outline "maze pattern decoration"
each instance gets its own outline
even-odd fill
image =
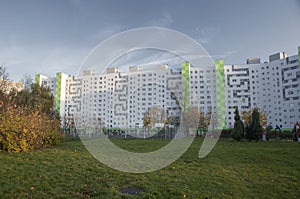
[[[300,71],[300,46],[298,46],[298,59],[299,69]]]

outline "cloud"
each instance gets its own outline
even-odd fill
[[[165,11],[165,12],[162,13],[161,17],[156,19],[151,20],[145,24],[147,25],[145,26],[161,27],[170,27],[174,20],[173,19],[173,18],[170,13]]]
[[[90,41],[95,42],[100,42],[106,39],[115,34],[119,33],[123,31],[128,27],[124,25],[108,25],[110,26],[103,27],[90,36]]]
[[[78,7],[82,7],[82,0],[68,0],[67,2],[72,6],[77,8]]]
[[[56,72],[62,72],[73,75],[76,75],[79,68],[82,62],[92,49],[102,41],[110,36],[119,32],[123,30],[126,26],[116,25],[110,25],[100,30],[94,34],[87,35],[87,44],[78,43],[80,44],[52,43],[43,44],[37,43],[18,43],[12,42],[5,45],[0,45],[0,63],[5,63],[8,68],[8,72],[10,73],[10,78],[16,81],[20,80],[25,73],[33,77],[36,74],[40,73],[49,76],[55,76]]]
[[[175,54],[165,51],[157,49],[140,49],[142,50],[132,51],[124,55],[113,62],[109,67],[116,67],[120,69],[120,71],[126,72],[127,71],[129,66],[141,66],[147,68],[163,64],[167,64],[172,68],[176,68],[181,67],[181,63],[185,61],[188,61],[192,63],[201,63],[201,66],[196,66],[199,67],[210,67],[213,63],[210,56],[208,55],[188,54],[183,57],[181,57]]]
[[[0,49],[0,62],[6,64],[11,79],[15,81],[19,81],[25,73],[33,77],[34,75],[39,73],[44,74],[50,76],[54,76],[58,72],[64,72],[70,74],[74,74],[85,57],[88,53],[90,49],[84,48],[77,48],[73,46],[31,46],[29,47],[14,45],[7,48]]]
[[[124,55],[113,62],[110,67],[118,67],[123,71],[127,71],[128,67],[131,66],[148,66],[153,65],[166,64],[173,65],[177,63],[182,63],[183,59],[171,53],[166,52],[161,50],[153,49],[140,49],[142,50],[132,51]]]
[[[226,51],[220,54],[212,55],[212,58],[217,59],[224,59],[238,53],[238,51],[234,50],[229,50],[231,51]]]
[[[14,45],[6,49],[0,49],[0,62],[6,62],[11,79],[17,81],[21,79],[25,73],[33,76],[36,74],[43,74],[49,76],[55,76],[56,72],[63,72],[72,75],[76,75],[79,69],[80,64],[88,54],[91,49],[92,48],[80,46],[81,47],[63,45],[59,46],[30,46],[30,50],[25,48],[27,47]],[[190,61],[201,58],[209,58],[209,56],[189,54],[183,58],[174,54],[162,50],[154,49],[143,49],[141,50],[137,50],[126,54],[113,62],[109,67],[119,67],[121,71],[127,71],[129,66],[140,66],[149,67],[161,64],[167,64],[171,67],[180,67],[182,62],[186,60]],[[222,54],[213,55],[212,58],[217,59],[223,59],[237,53],[234,49],[230,51],[227,51]]]
[[[20,73],[25,74],[27,70],[27,67],[23,67],[26,63],[31,61],[31,56],[29,56],[28,50],[26,53],[26,50],[24,46],[11,45],[7,47],[3,46],[2,47],[0,50],[0,63],[5,65],[7,68],[10,75],[9,77],[10,79],[19,80],[19,79],[14,78],[19,75],[16,74]]]
[[[196,27],[193,31],[195,35],[195,40],[201,44],[206,44],[212,41],[213,38],[220,32],[219,28],[215,27]]]
[[[38,60],[41,65],[41,66],[48,74],[49,75],[55,75],[56,72],[65,72],[70,74],[74,74],[87,54],[89,50],[87,49],[76,47],[75,48],[70,46],[58,46],[48,50],[46,53],[44,52],[42,53],[43,57],[42,58]]]

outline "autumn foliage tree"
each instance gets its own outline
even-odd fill
[[[267,114],[263,111],[262,111],[257,108],[253,108],[255,109],[244,111],[242,111],[242,118],[246,127],[245,126],[246,131],[246,135],[250,142],[253,139],[258,140],[260,136],[261,137],[263,130],[262,126],[266,126],[267,122]]]
[[[23,151],[24,152],[28,152],[32,150],[42,149],[42,148],[53,145],[58,143],[62,135],[60,127],[60,119],[57,114],[53,111],[54,98],[49,89],[40,86],[36,84],[32,84],[31,90],[23,90],[19,92],[14,91],[6,92],[0,87],[1,98],[0,99],[0,150],[5,150],[14,153]]]
[[[242,111],[241,114],[242,119],[244,122],[245,126],[250,126],[250,125],[252,118],[252,114],[254,109],[250,109],[248,110]],[[259,114],[260,122],[261,126],[266,126],[267,122],[267,114],[263,111],[260,110],[256,108],[256,110],[257,110]]]
[[[199,118],[198,128],[203,131],[203,130],[206,131],[208,130],[208,125],[209,127],[211,117],[211,113],[207,113],[201,112],[200,111]]]

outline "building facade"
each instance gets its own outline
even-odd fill
[[[108,68],[104,74],[97,74],[90,70],[78,76],[72,76],[57,72],[56,77],[48,77],[41,75],[36,75],[36,82],[41,85],[49,87],[55,97],[55,107],[59,112],[63,120],[74,118],[86,126],[100,124],[106,127],[114,127],[125,128],[142,127],[144,114],[150,107],[157,106],[165,110],[168,116],[177,115],[184,107],[197,106],[201,112],[213,114],[212,122],[214,126],[232,128],[234,123],[234,108],[238,107],[240,111],[252,109],[256,107],[265,112],[268,118],[268,124],[285,128],[291,128],[296,121],[300,121],[300,71],[299,67],[300,47],[298,47],[298,55],[288,57],[283,53],[279,53],[269,56],[269,62],[260,63],[260,58],[253,58],[247,59],[246,64],[236,65],[224,65],[224,61],[217,60],[215,66],[209,66],[202,68],[192,67],[189,62],[184,62],[180,68],[171,68],[167,65],[159,65],[149,70],[139,66],[129,67],[128,72],[119,72],[118,68]],[[226,116],[226,124],[222,125],[217,124],[217,117]]]
[[[269,56],[269,62],[239,65],[228,65],[224,67],[225,75],[226,117],[227,127],[232,127],[234,123],[234,107],[238,106],[239,110],[248,110],[257,107],[266,113],[268,119],[268,123],[275,127],[276,125],[282,128],[292,128],[295,123],[300,120],[300,73],[299,64],[300,48],[298,48],[298,55],[288,57],[283,53],[279,53]]]

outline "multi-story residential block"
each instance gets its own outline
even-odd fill
[[[266,113],[268,117],[268,124],[275,125],[285,128],[291,128],[296,121],[300,121],[300,72],[299,68],[300,46],[297,55],[288,57],[285,53],[279,53],[269,56],[269,62],[260,63],[260,58],[248,58],[246,64],[236,65],[224,65],[223,61],[216,61],[216,65],[202,68],[192,67],[189,62],[184,62],[180,68],[171,68],[167,65],[159,65],[149,70],[139,66],[129,67],[128,72],[119,72],[118,68],[108,68],[104,74],[96,74],[92,70],[84,71],[82,75],[72,76],[57,72],[56,77],[48,77],[36,74],[36,82],[42,85],[50,87],[55,99],[55,107],[63,119],[72,118],[80,120],[82,125],[89,126],[101,122],[106,127],[130,128],[143,126],[144,113],[151,107],[156,106],[162,107],[169,116],[178,114],[186,106],[197,106],[201,112],[210,113],[215,117],[224,115],[222,111],[225,107],[226,125],[227,129],[233,127],[234,121],[234,108],[238,106],[239,110],[247,110],[257,107]],[[214,117],[213,124],[218,120]]]
[[[241,65],[228,65],[224,67],[225,72],[226,114],[227,127],[232,127],[234,123],[234,107],[238,106],[239,110],[247,110],[256,107],[267,114],[268,124],[285,128],[292,128],[296,121],[300,121],[300,74],[299,65],[300,47],[299,49],[298,55],[287,57],[285,53],[279,53],[269,56],[269,62],[260,63],[259,59],[254,59],[257,61],[250,63],[247,59],[247,64]]]

